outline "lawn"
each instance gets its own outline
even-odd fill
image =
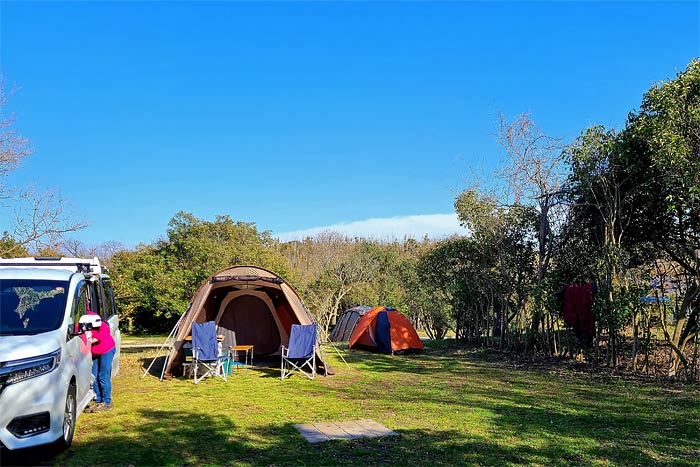
[[[395,357],[341,349],[351,368],[346,368],[331,348],[325,350],[337,374],[312,381],[296,376],[281,382],[278,368],[257,368],[235,374],[229,381],[207,380],[195,386],[191,380],[178,379],[162,382],[152,375],[141,380],[142,367],[155,352],[122,353],[122,373],[114,379],[115,407],[110,413],[81,415],[72,449],[55,457],[24,457],[26,462],[68,465],[362,465],[423,466],[446,465],[650,465],[697,466],[700,453],[700,388],[652,384],[578,372],[563,368],[517,369],[492,353],[458,350],[446,346],[428,343],[424,354]],[[397,437],[332,441],[310,445],[297,432],[293,424],[320,421],[344,421],[370,418],[401,434]]]

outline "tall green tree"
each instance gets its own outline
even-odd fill
[[[625,128],[619,132],[595,126],[586,130],[570,149],[569,153],[572,169],[569,185],[574,205],[567,232],[580,239],[573,244],[592,243],[595,247],[582,263],[593,257],[599,259],[599,267],[587,278],[597,280],[604,300],[596,300],[600,321],[610,332],[613,356],[618,357],[616,343],[623,329],[629,326],[633,329],[635,349],[639,311],[640,280],[632,280],[631,269],[658,261],[671,261],[682,269],[682,274],[676,274],[682,298],[672,330],[664,329],[668,343],[674,351],[669,374],[676,374],[680,363],[686,365],[685,348],[698,334],[698,298],[700,294],[700,135],[700,63],[694,60],[677,78],[657,85],[644,94],[640,110],[630,114]]]
[[[494,196],[472,190],[464,190],[456,199],[455,206],[458,217],[463,226],[470,230],[476,246],[480,251],[477,257],[482,259],[483,269],[492,271],[492,275],[484,284],[495,297],[494,301],[498,327],[497,332],[501,337],[500,344],[502,350],[508,342],[510,324],[527,309],[535,281],[535,244],[536,226],[538,217],[534,207],[519,205],[502,207]]]
[[[636,300],[630,300],[630,281],[629,270],[633,266],[631,253],[634,246],[631,233],[637,228],[641,220],[635,208],[649,188],[638,173],[643,163],[634,157],[624,139],[624,133],[599,127],[591,127],[584,132],[571,147],[568,153],[572,170],[569,181],[570,193],[573,203],[571,222],[578,227],[570,232],[592,239],[595,246],[594,251],[599,262],[587,280],[597,282],[600,299],[595,301],[596,311],[599,321],[608,332],[610,339],[608,356],[615,365],[619,362],[620,334],[629,323],[629,319],[636,304]]]
[[[229,216],[217,216],[213,222],[200,219],[189,213],[178,212],[170,222],[166,238],[152,245],[142,245],[131,251],[122,251],[115,253],[112,260],[115,288],[122,307],[132,330],[167,331],[185,310],[188,303],[199,285],[208,277],[216,272],[229,266],[250,264],[269,269],[284,277],[288,277],[290,271],[285,258],[281,255],[269,233],[258,231],[253,223],[233,221]]]
[[[644,95],[641,108],[638,112],[631,114],[625,135],[638,160],[648,161],[647,170],[643,172],[644,183],[648,185],[650,195],[636,206],[644,220],[640,223],[640,236],[682,267],[681,285],[684,295],[678,314],[674,329],[668,333],[668,340],[675,352],[669,373],[676,374],[680,363],[687,364],[684,351],[688,344],[698,335],[700,318],[700,70],[700,61],[694,59],[676,78],[654,86]]]

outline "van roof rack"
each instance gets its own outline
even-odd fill
[[[26,257],[24,258],[12,258],[10,259],[0,258],[0,268],[17,267],[36,267],[58,269],[66,269],[77,272],[99,274],[103,273],[103,269],[97,257],[89,258],[65,258],[47,257]]]

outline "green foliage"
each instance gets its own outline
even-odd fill
[[[413,311],[409,303],[414,292],[413,287],[417,285],[415,281],[415,267],[421,251],[425,249],[427,244],[420,244],[414,241],[408,241],[408,243],[390,242],[386,243],[363,241],[358,250],[357,254],[369,257],[367,264],[374,264],[374,270],[370,279],[354,292],[350,294],[344,306],[348,308],[359,305],[378,306],[389,306],[404,311],[410,317],[414,317]]]
[[[651,196],[637,206],[643,217],[641,234],[648,238],[654,238],[654,242],[685,268],[697,275],[698,267],[695,250],[700,248],[700,61],[694,60],[677,78],[654,87],[645,94],[640,112],[631,115],[626,134],[628,140],[634,145],[636,158],[648,162],[646,171],[640,173],[643,182],[650,186]]]
[[[4,232],[0,240],[0,258],[17,258],[22,257],[29,256],[28,251],[7,232]]]
[[[474,274],[475,241],[467,238],[461,239],[457,238],[444,241],[439,243],[422,257],[417,266],[417,278],[422,284],[418,291],[425,292],[417,297],[425,300],[420,308],[422,312],[420,316],[422,325],[430,335],[443,337],[448,329],[453,329],[460,340],[473,335],[473,326],[479,327],[478,318],[478,310],[474,307],[478,301],[479,274]]]
[[[455,200],[455,210],[462,225],[477,235],[497,235],[502,223],[505,221],[504,210],[499,209],[498,200],[492,195],[484,193],[479,193],[473,189],[462,191]]]
[[[626,127],[619,132],[597,127],[588,128],[577,140],[568,153],[572,171],[569,181],[570,200],[573,204],[567,232],[572,245],[566,248],[557,266],[564,276],[593,279],[599,284],[600,297],[596,302],[597,314],[602,325],[608,331],[613,343],[624,328],[632,327],[637,337],[638,296],[644,292],[632,286],[631,269],[668,257],[685,271],[687,293],[680,308],[676,331],[667,337],[677,357],[684,361],[683,348],[698,331],[699,309],[692,305],[700,277],[700,135],[700,62],[694,60],[677,78],[653,87],[644,95],[640,111],[630,114]],[[583,253],[587,245],[589,254],[580,256],[580,266],[576,268],[573,252]]]
[[[217,216],[214,222],[201,220],[188,213],[180,212],[171,220],[167,231],[168,239],[158,245],[157,249],[173,259],[173,266],[181,269],[185,275],[185,287],[193,291],[210,275],[229,266],[250,264],[272,270],[281,276],[286,277],[289,271],[286,262],[273,248],[274,242],[271,238],[269,232],[259,232],[253,223],[235,222],[228,216]]]
[[[253,223],[235,222],[227,216],[218,216],[214,222],[201,220],[188,213],[180,212],[170,221],[166,239],[153,245],[141,246],[132,251],[120,251],[113,256],[113,274],[117,297],[129,331],[168,331],[185,310],[194,293],[204,280],[218,271],[230,266],[251,264],[269,269],[284,277],[289,271],[286,261],[279,253],[268,232],[259,232]]]
[[[444,263],[451,265],[444,268],[445,271],[458,271],[452,280],[451,295],[454,301],[457,336],[472,342],[476,341],[492,327],[495,335],[501,335],[500,346],[509,343],[507,333],[511,322],[525,311],[536,279],[535,264],[535,241],[539,215],[534,206],[514,205],[502,208],[492,195],[478,193],[474,190],[466,190],[459,195],[455,202],[457,214],[462,224],[472,231],[471,239],[457,241],[441,254]]]
[[[191,297],[190,290],[186,287],[185,272],[176,266],[173,258],[153,247],[141,245],[134,251],[119,251],[113,257],[112,277],[114,281],[116,296],[123,319],[127,324],[127,332],[162,331],[171,328],[174,322],[184,311]]]
[[[386,242],[347,238],[341,234],[329,231],[307,239],[279,245],[279,249],[287,259],[298,280],[297,288],[322,329],[329,329],[335,322],[342,311],[359,305],[372,306],[390,306],[402,311],[415,323],[419,323],[422,303],[417,297],[422,287],[425,301],[429,300],[429,290],[416,280],[415,266],[420,256],[429,246],[431,242],[408,239],[403,242]]]

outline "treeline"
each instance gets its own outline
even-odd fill
[[[381,243],[360,239],[351,239],[335,232],[326,232],[303,241],[282,243],[272,238],[269,232],[259,231],[253,223],[236,222],[227,216],[219,216],[213,221],[199,219],[189,213],[179,212],[170,222],[165,239],[150,245],[142,245],[133,250],[122,250],[112,256],[110,264],[125,326],[130,332],[168,332],[184,310],[197,288],[214,272],[233,265],[254,265],[269,269],[283,277],[295,287],[319,323],[324,334],[328,333],[340,312],[358,304],[390,304],[400,309],[415,310],[414,319],[423,323],[430,314],[417,312],[428,308],[429,294],[423,293],[424,304],[412,289],[419,287],[415,273],[416,265],[423,252],[430,248],[431,243],[408,240],[404,242]],[[447,330],[446,324],[437,334],[432,326],[426,327],[432,337],[443,338]]]
[[[671,376],[700,381],[699,327],[700,305],[700,62],[694,61],[674,79],[655,86],[645,93],[639,110],[629,113],[624,129],[616,130],[595,126],[584,130],[575,141],[567,143],[544,134],[526,114],[500,124],[500,139],[506,158],[494,177],[473,178],[455,200],[456,213],[471,235],[440,240],[379,242],[327,232],[303,241],[281,243],[251,223],[235,221],[226,215],[209,222],[181,212],[172,219],[163,240],[131,250],[105,246],[126,330],[133,332],[169,332],[198,287],[212,273],[232,265],[249,264],[271,269],[293,284],[326,334],[342,310],[358,305],[388,305],[403,311],[433,340],[453,334],[457,343],[488,347],[521,355],[570,358],[653,376]],[[587,339],[562,320],[563,292],[571,284],[588,284],[594,292],[595,329]],[[0,241],[0,248],[18,255],[24,251],[7,232]],[[67,253],[66,243],[44,248],[44,253]],[[70,254],[81,256],[79,245],[70,243]]]

